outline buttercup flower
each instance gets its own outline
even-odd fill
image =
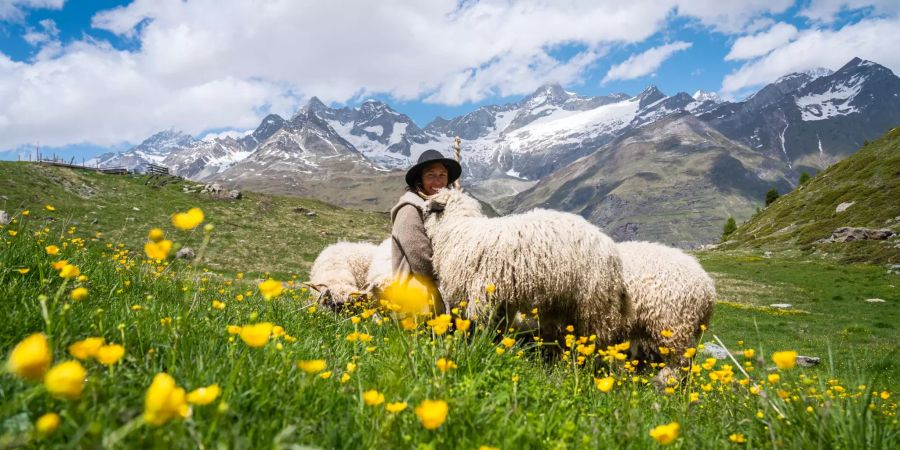
[[[89,358],[96,357],[98,349],[104,345],[104,338],[100,337],[90,337],[83,340],[75,342],[69,346],[68,350],[71,355],[77,359],[84,360]]]
[[[598,390],[605,393],[610,391],[614,387],[615,380],[613,377],[609,376],[610,377],[598,378],[593,379]]]
[[[268,341],[274,324],[267,322],[242,326],[239,334],[244,343],[249,346],[255,348],[263,347]]]
[[[187,211],[188,212],[178,213],[172,216],[172,225],[181,230],[187,231],[193,229],[204,221],[204,215],[201,209],[197,208],[192,208]]]
[[[442,400],[424,400],[415,408],[415,412],[423,427],[427,429],[432,430],[439,428],[446,420],[448,413],[448,406],[446,402]]]
[[[45,247],[45,250],[48,255],[57,255],[59,252],[59,247],[55,245],[50,245]]]
[[[266,300],[270,300],[278,296],[282,293],[283,289],[282,283],[270,278],[265,281],[261,282],[258,287],[262,295]]]
[[[452,360],[448,360],[444,358],[437,359],[436,365],[441,372],[441,373],[445,373],[448,369],[454,369],[458,367]]]
[[[159,373],[154,378],[145,395],[144,420],[147,423],[156,426],[161,425],[173,419],[183,419],[189,417],[190,413],[190,408],[187,402],[184,389],[177,386],[175,380],[169,375],[165,373]]]
[[[373,406],[377,406],[385,401],[384,395],[376,390],[368,390],[363,393],[363,399],[366,405]]]
[[[650,435],[661,444],[666,445],[671,443],[678,437],[680,428],[679,424],[676,422],[672,422],[665,425],[660,425],[654,428],[650,431]]]
[[[206,387],[202,387],[188,393],[186,398],[189,403],[196,405],[206,405],[214,401],[220,394],[221,390],[218,384],[214,384]]]
[[[81,273],[78,267],[70,264],[66,264],[61,268],[59,273],[60,277],[68,279],[76,277],[80,275]]]
[[[162,240],[154,242],[154,241],[145,243],[144,250],[148,258],[160,261],[167,258],[172,249],[173,243],[169,240]]]
[[[772,357],[772,361],[776,364],[779,369],[790,369],[794,367],[796,363],[797,353],[796,351],[782,351],[773,353]]]
[[[154,228],[149,231],[148,235],[148,239],[153,242],[158,242],[164,239],[165,235],[164,231],[158,228]]]
[[[304,372],[311,374],[321,372],[327,367],[327,362],[323,359],[317,359],[313,360],[302,360],[297,363],[298,368]]]
[[[72,290],[70,294],[70,298],[74,301],[81,301],[87,299],[89,294],[87,289],[83,287],[79,287]]]
[[[118,362],[125,354],[125,350],[123,346],[116,344],[112,344],[103,346],[97,349],[96,356],[97,361],[105,365],[112,365]]]
[[[74,400],[80,398],[83,390],[86,371],[80,363],[76,361],[66,361],[51,368],[45,375],[44,382],[48,392],[53,396],[58,398]]]
[[[43,415],[35,422],[35,429],[39,434],[44,435],[48,435],[54,432],[59,426],[60,422],[60,418],[58,414],[50,412]]]
[[[13,349],[8,358],[7,367],[10,372],[22,378],[36,381],[41,380],[45,373],[52,363],[52,356],[46,336],[42,333],[35,333],[20,341]]]
[[[395,403],[390,403],[386,404],[385,408],[388,412],[392,413],[396,413],[405,410],[408,406],[406,402],[393,402]]]

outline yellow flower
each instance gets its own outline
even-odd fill
[[[470,320],[461,319],[456,317],[455,321],[455,325],[457,330],[464,332],[468,330],[470,328],[471,322]]]
[[[684,352],[683,357],[686,358],[693,358],[693,357],[696,353],[696,348],[692,348],[689,348]]]
[[[343,373],[340,379],[341,384],[342,383],[345,383],[350,380],[351,376],[347,373]]]
[[[171,251],[173,244],[171,240],[161,240],[157,242],[153,242],[153,241],[145,243],[144,250],[148,258],[160,261],[166,259]]]
[[[451,316],[448,314],[442,314],[437,317],[433,319],[426,322],[428,326],[432,327],[433,332],[437,335],[442,335],[447,332],[448,329],[451,322]]]
[[[492,295],[494,294],[496,290],[496,286],[492,283],[489,283],[486,288],[486,292],[488,295]]]
[[[408,406],[406,402],[392,402],[394,403],[390,403],[386,404],[385,408],[388,412],[392,413],[396,413],[405,410]]]
[[[443,374],[450,369],[454,369],[458,367],[452,360],[448,360],[444,358],[440,358],[440,359],[436,361],[436,365]]]
[[[282,293],[283,288],[281,282],[280,282],[270,278],[265,281],[261,282],[258,287],[262,295],[266,300],[270,300],[278,296]]]
[[[215,309],[219,310],[223,310],[226,306],[227,305],[223,302],[217,300],[213,300],[212,303],[212,307]]]
[[[35,422],[35,429],[39,434],[44,435],[48,435],[54,432],[59,426],[60,422],[60,418],[58,414],[50,412],[43,415]]]
[[[482,445],[480,446],[479,446],[478,450],[500,450],[499,447],[495,447],[483,445]]]
[[[615,379],[611,376],[601,378],[594,378],[595,384],[598,390],[605,393],[610,391],[614,387]]]
[[[50,204],[46,204],[45,207],[46,210],[49,211],[55,211],[55,207]]]
[[[310,374],[315,373],[321,372],[326,369],[327,364],[324,359],[316,359],[312,360],[303,360],[298,362],[297,365],[298,368],[303,371]]]
[[[52,363],[52,356],[46,336],[42,333],[35,333],[20,341],[13,349],[8,358],[7,365],[8,371],[20,377],[36,381],[41,379]]]
[[[663,346],[658,347],[658,348],[661,355],[668,355],[670,352],[670,348]]]
[[[662,337],[667,338],[671,337],[674,333],[670,330],[665,329],[660,332],[660,333]]]
[[[448,406],[446,402],[442,400],[424,400],[415,408],[415,412],[420,422],[424,428],[431,430],[439,428],[446,420],[448,413]]]
[[[23,210],[22,212],[22,216],[27,216],[25,217],[29,216],[30,212],[29,210]]]
[[[890,397],[890,393],[887,391],[882,391],[879,395],[882,400],[888,400]]]
[[[148,235],[148,239],[153,242],[158,242],[164,239],[165,235],[164,231],[158,228],[154,228],[149,231]]]
[[[13,230],[8,230],[8,234],[13,237],[15,237],[17,235],[17,231]]]
[[[678,436],[680,427],[677,422],[672,422],[665,425],[660,425],[654,428],[650,432],[650,434],[655,440],[664,445],[672,443]]]
[[[769,374],[767,377],[769,383],[777,383],[780,379],[780,375],[776,373],[771,373],[773,374]]]
[[[772,361],[776,364],[779,369],[790,369],[794,367],[796,363],[797,353],[796,351],[782,351],[773,353],[772,357]]]
[[[78,399],[81,395],[83,390],[86,371],[80,363],[76,361],[67,361],[56,365],[49,370],[45,375],[44,382],[48,392],[54,397],[66,399]]]
[[[20,269],[15,269],[21,274],[26,274],[31,270],[28,268],[18,268]]]
[[[269,339],[273,326],[273,324],[269,322],[264,322],[256,324],[243,326],[239,334],[244,343],[250,347],[257,348],[265,346]]]
[[[352,362],[348,362],[346,366],[346,370],[348,373],[352,373],[355,372],[358,366],[354,363]]]
[[[431,282],[423,277],[415,276],[406,281],[395,280],[384,289],[383,297],[389,304],[396,305],[393,307],[397,312],[419,314],[429,312],[437,290]]]
[[[285,335],[286,333],[283,327],[278,325],[275,325],[272,330],[272,335],[275,337],[280,337]]]
[[[165,373],[158,373],[154,378],[146,393],[145,397],[144,414],[143,418],[146,423],[157,426],[161,425],[173,419],[183,419],[189,417],[190,413],[190,408],[186,400],[185,390],[177,386],[175,380],[169,375]]]
[[[729,441],[735,443],[744,443],[747,441],[746,440],[745,436],[741,433],[734,433],[730,435],[729,436]]]
[[[63,278],[67,279],[76,277],[80,275],[81,273],[78,267],[70,264],[65,264],[60,270],[59,275]]]
[[[85,300],[88,296],[88,290],[83,287],[79,287],[72,290],[70,294],[70,298],[74,301],[80,301]]]
[[[221,394],[221,390],[218,384],[214,384],[209,386],[196,389],[187,394],[186,401],[195,405],[206,405],[214,401]]]
[[[498,355],[502,355],[506,352],[505,348],[501,347],[496,347],[495,350],[496,354]]]
[[[201,209],[197,208],[190,208],[187,212],[177,213],[172,216],[172,225],[181,230],[187,231],[192,229],[199,225],[204,219],[204,215]]]
[[[511,378],[511,381],[514,383],[518,383],[520,379],[519,375],[518,374],[514,374]]]
[[[755,354],[755,350],[753,349],[747,349],[743,351],[743,356],[746,358],[753,358]]]
[[[319,377],[322,379],[329,379],[332,375],[333,372],[331,371],[327,371],[319,374]]]
[[[55,245],[50,245],[45,247],[45,250],[48,255],[57,255],[59,252],[59,247]]]
[[[241,327],[234,325],[228,325],[227,330],[227,332],[231,335],[236,335],[241,333],[242,327]]]
[[[52,268],[59,271],[60,270],[69,263],[68,262],[67,260],[61,260],[51,264]]]
[[[691,392],[689,395],[689,401],[692,403],[699,401],[699,393],[695,392]]]
[[[501,340],[501,343],[504,347],[509,348],[513,346],[515,344],[516,340],[512,338],[508,337],[506,337]]]
[[[385,401],[384,395],[376,390],[368,390],[363,393],[363,399],[366,405],[373,406],[377,406]]]
[[[116,344],[110,344],[98,348],[96,352],[96,357],[97,361],[105,365],[112,365],[118,362],[125,354],[125,349],[123,346]]]
[[[83,360],[93,357],[96,357],[98,349],[104,345],[104,338],[100,337],[90,337],[83,340],[75,342],[68,347],[69,354],[78,359]]]

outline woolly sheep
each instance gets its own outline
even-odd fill
[[[675,365],[688,365],[688,358],[683,357],[685,350],[695,346],[702,326],[708,324],[713,310],[716,293],[713,281],[695,258],[677,249],[650,242],[622,242],[617,245],[621,259],[624,280],[631,304],[625,330],[631,342],[632,356],[640,360],[661,360],[667,363],[656,380],[658,385],[664,385],[670,376],[675,374]],[[659,347],[669,348],[668,355],[660,355]],[[664,329],[673,332],[669,338],[661,336]]]
[[[556,341],[568,333],[564,327],[574,325],[576,334],[585,336],[595,334],[601,342],[611,343],[621,329],[628,305],[621,274],[621,263],[614,242],[597,228],[577,215],[555,211],[538,209],[525,213],[495,218],[484,217],[479,202],[459,190],[445,190],[439,192],[429,203],[425,225],[426,232],[432,241],[434,266],[448,311],[468,298],[467,312],[470,318],[487,319],[493,313],[505,314],[508,323],[514,323],[519,313],[527,315],[536,307],[539,312],[541,338],[549,342]],[[488,284],[494,284],[495,290],[489,302],[484,299]]]
[[[387,238],[379,244],[372,256],[367,275],[365,285],[360,289],[368,293],[374,293],[376,297],[380,295],[381,289],[391,283],[393,278],[392,265],[392,238]]]
[[[310,272],[310,281],[306,285],[320,293],[319,302],[324,305],[334,308],[338,308],[349,302],[366,282],[371,262],[377,248],[375,244],[367,243],[340,242],[327,246],[317,257]]]

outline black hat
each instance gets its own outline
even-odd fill
[[[440,162],[445,166],[448,172],[448,185],[454,182],[460,177],[462,170],[460,164],[456,161],[452,159],[446,158],[437,150],[433,149],[428,149],[422,153],[419,157],[417,164],[410,168],[407,172],[405,178],[407,184],[411,187],[415,187],[417,183],[421,181],[421,173],[425,167],[434,162]]]

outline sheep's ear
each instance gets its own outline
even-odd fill
[[[301,284],[321,294],[323,290],[328,288],[328,286],[324,284],[315,284],[308,282],[302,282]]]

